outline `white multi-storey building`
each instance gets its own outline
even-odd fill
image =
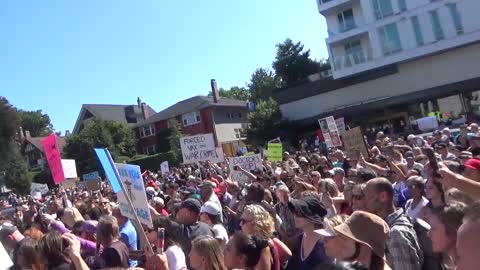
[[[328,37],[326,41],[334,78],[342,78],[392,64],[405,62],[473,43],[480,40],[480,21],[478,17],[480,9],[480,0],[317,0],[319,12],[326,18],[328,29]]]

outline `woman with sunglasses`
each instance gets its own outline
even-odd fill
[[[291,251],[285,244],[278,239],[273,237],[275,227],[273,219],[269,212],[259,205],[247,205],[245,208],[240,221],[242,232],[247,235],[254,235],[263,238],[268,239],[269,246],[262,251],[259,262],[256,267],[256,269],[263,270],[279,270],[282,264],[286,262],[291,256]]]

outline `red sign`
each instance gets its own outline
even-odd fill
[[[55,184],[61,183],[65,181],[65,178],[61,162],[61,158],[60,153],[56,140],[56,134],[51,134],[42,141],[42,145],[44,149],[44,152],[50,168],[52,175]]]

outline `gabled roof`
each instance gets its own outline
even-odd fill
[[[80,112],[77,119],[73,132],[73,133],[77,133],[85,113],[89,112],[97,119],[108,121],[112,121],[125,124],[132,126],[136,125],[141,119],[136,119],[135,122],[129,122],[127,119],[127,111],[131,112],[131,116],[134,116],[136,111],[141,110],[137,105],[122,105],[100,104],[83,104]],[[149,105],[145,105],[145,113],[147,117],[152,116],[156,113]]]
[[[246,107],[246,101],[232,99],[220,97],[219,101],[216,103],[214,102],[213,97],[202,96],[198,95],[179,102],[163,110],[148,118],[143,122],[138,124],[137,126],[154,123],[160,121],[165,120],[187,113],[194,111],[199,110],[210,107]]]
[[[36,148],[43,153],[44,153],[44,151],[41,141],[47,137],[28,137],[30,138],[25,138],[26,141],[31,144]],[[62,136],[56,136],[56,139],[57,143],[60,153],[62,152],[66,144],[66,138]]]

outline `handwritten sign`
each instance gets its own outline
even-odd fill
[[[233,170],[234,166],[239,166],[244,169],[248,171],[255,170],[253,169],[258,169],[262,170],[263,168],[262,159],[260,154],[255,154],[255,155],[236,157],[230,158],[229,160],[230,164],[231,178],[233,180],[244,184],[249,182],[248,178],[244,173],[237,171]]]
[[[341,135],[343,135],[345,133],[346,129],[344,118],[345,117],[343,117],[335,119],[336,125],[338,130]]]
[[[52,134],[47,137],[41,142],[42,144],[47,161],[52,174],[53,179],[55,184],[59,184],[65,180],[64,172],[62,166],[60,152],[56,140],[56,134]]]
[[[61,162],[64,174],[65,179],[77,178],[76,164],[74,159],[62,159]]]
[[[121,163],[114,163],[118,171],[120,176],[120,180],[123,184],[127,193],[131,200],[135,211],[141,223],[146,225],[151,228],[153,226],[147,200],[146,193],[141,172],[139,166]],[[118,199],[119,204],[122,215],[131,219],[135,218],[132,212],[124,193],[122,192],[117,193]]]
[[[163,176],[164,175],[165,175],[169,173],[169,165],[168,161],[165,161],[161,163],[160,166],[160,170]]]
[[[186,164],[218,159],[217,150],[216,150],[212,134],[201,134],[203,135],[198,135],[187,137],[180,138],[180,142],[182,153],[183,158],[183,162]]]
[[[95,171],[85,174],[84,173],[82,177],[84,181],[94,180],[98,180],[98,179],[100,176],[98,171]]]
[[[343,139],[345,151],[348,157],[352,159],[356,159],[359,152],[360,153],[365,157],[369,157],[368,152],[363,136],[361,129],[358,127],[354,128],[346,131],[344,135],[343,134]]]
[[[85,186],[88,191],[93,191],[100,190],[101,186],[101,181],[98,179],[94,180],[89,180],[85,182],[84,181]],[[78,187],[78,182],[77,185]]]
[[[340,146],[342,145],[338,130],[336,124],[335,120],[332,115],[328,117],[324,118],[318,120],[322,133],[324,139],[327,146],[328,147],[335,147]]]
[[[72,178],[71,179],[67,179],[62,183],[62,187],[65,189],[72,189],[72,190],[76,188],[77,187],[76,183],[76,179]]]
[[[268,148],[267,150],[268,160],[273,161],[282,161],[283,159],[283,148],[281,143],[270,143],[268,144]]]

